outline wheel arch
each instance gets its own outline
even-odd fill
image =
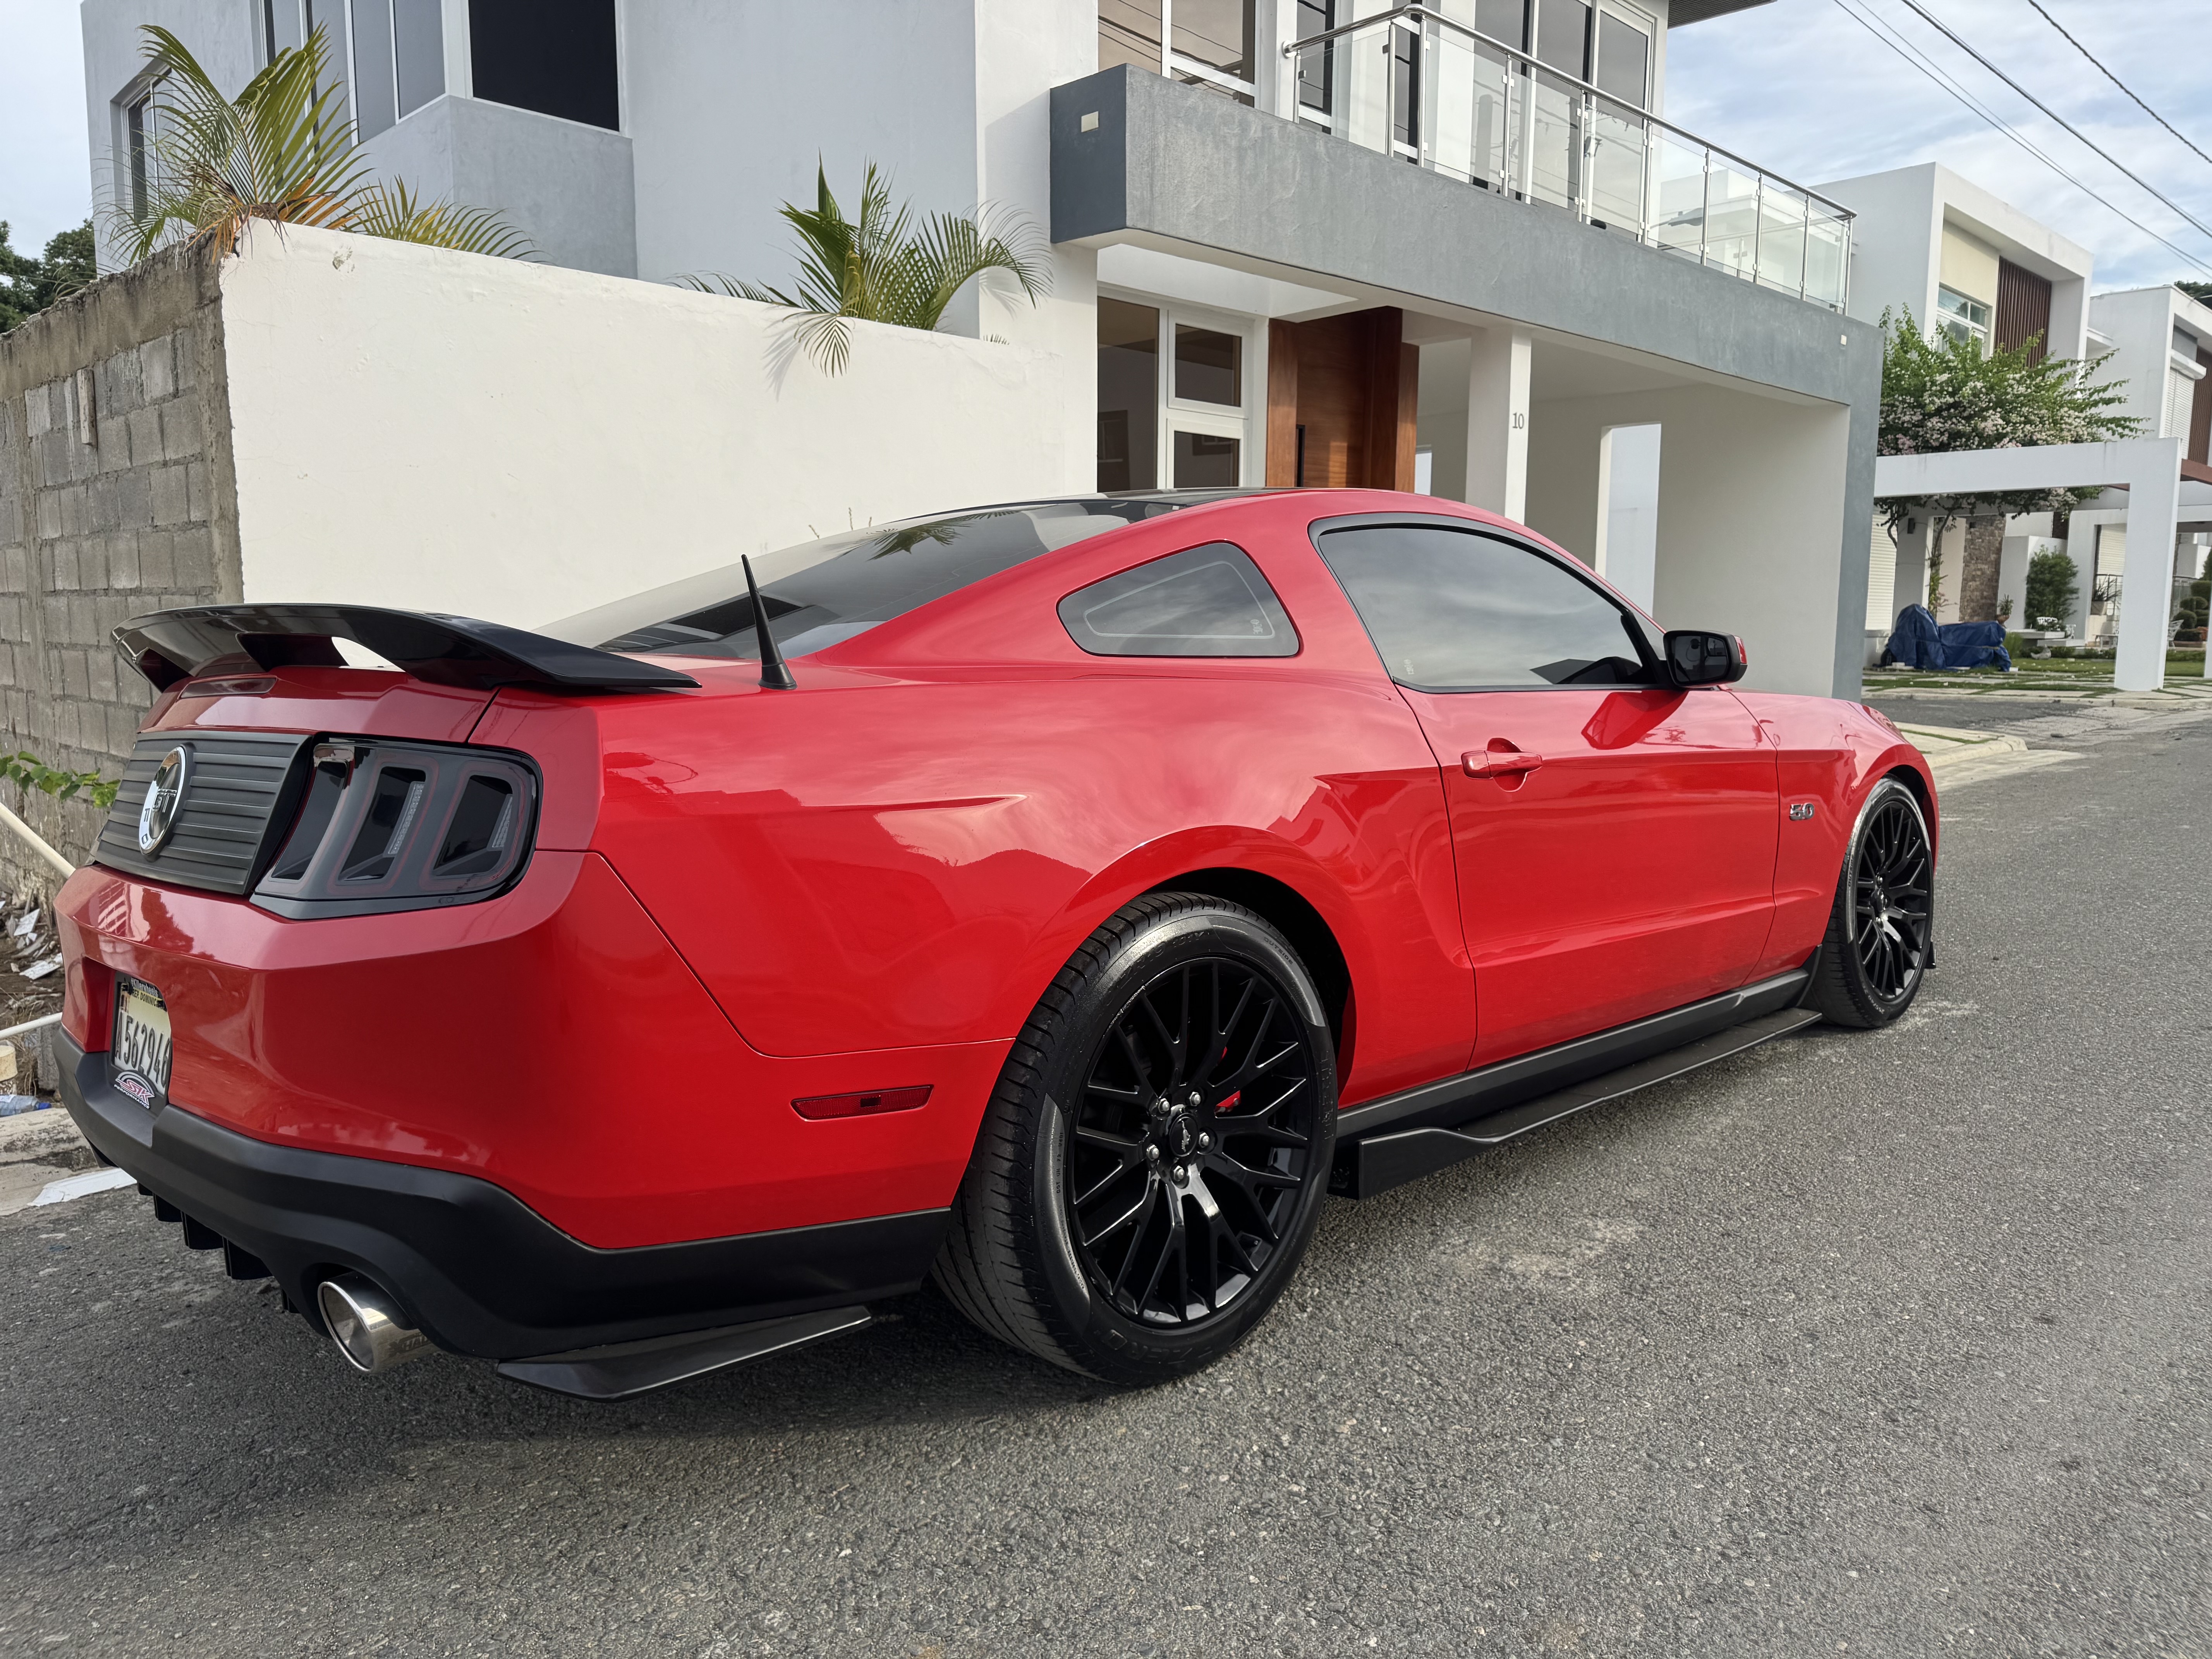
[[[1352,977],[1346,958],[1334,933],[1319,910],[1294,887],[1275,877],[1236,866],[1210,866],[1188,871],[1156,883],[1147,892],[1193,892],[1219,898],[1254,911],[1285,936],[1311,975],[1328,1018],[1331,1037],[1337,1051],[1339,1078],[1344,1076],[1351,1060],[1351,1043],[1356,1034]]]
[[[1900,761],[1879,775],[1869,787],[1861,805],[1880,783],[1893,779],[1901,781],[1912,793],[1919,807],[1929,834],[1931,854],[1940,860],[1940,830],[1936,799],[1929,778],[1921,766]]]

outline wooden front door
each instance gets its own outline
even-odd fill
[[[1402,316],[1397,307],[1379,307],[1305,323],[1270,322],[1266,480],[1270,486],[1362,487],[1412,491],[1414,479],[1418,348],[1402,342]]]

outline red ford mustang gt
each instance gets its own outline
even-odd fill
[[[1662,632],[1570,557],[1521,527],[1449,502],[1372,491],[1039,500],[838,536],[643,594],[534,634],[456,617],[331,605],[220,606],[157,613],[118,629],[119,648],[161,690],[92,863],[63,889],[65,1100],[93,1145],[238,1278],[268,1276],[364,1370],[441,1347],[540,1386],[611,1398],[847,1328],[928,1278],[984,1329],[1053,1363],[1121,1382],[1160,1380],[1218,1358],[1260,1320],[1297,1267],[1326,1193],[1366,1196],[1571,1112],[1822,1019],[1870,1028],[1905,1010],[1930,963],[1936,804],[1927,767],[1880,714],[1835,700],[1734,691],[1746,659],[1727,635]]]

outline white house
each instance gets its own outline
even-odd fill
[[[1343,0],[823,0],[800,8],[753,0],[84,0],[88,107],[99,195],[131,200],[158,100],[139,70],[137,23],[172,27],[228,86],[319,23],[337,41],[349,108],[377,165],[428,192],[505,211],[551,264],[648,284],[706,272],[783,284],[794,261],[780,205],[812,198],[817,160],[849,205],[869,160],[921,210],[991,206],[1024,216],[1049,246],[1052,295],[1036,307],[971,294],[948,325],[983,349],[1029,355],[1001,380],[994,422],[1054,434],[1035,489],[1346,483],[1426,489],[1521,517],[1626,586],[1666,620],[1737,631],[1752,642],[1753,680],[1781,689],[1852,692],[1859,681],[1879,382],[1879,334],[1850,300],[1850,210],[1664,121],[1668,34],[1765,0],[1446,0],[1423,9]],[[520,453],[568,441],[556,411],[491,397],[501,367],[481,354],[409,367],[398,318],[366,350],[398,379],[354,406],[333,391],[313,419],[266,423],[239,447],[240,569],[300,573],[321,548],[390,544],[374,491],[327,509],[299,481],[360,476],[365,454],[421,470],[466,465],[410,428],[407,398],[461,397]],[[928,480],[889,495],[855,481],[882,459],[844,442],[837,422],[798,429],[761,533],[784,529],[810,491],[830,511],[921,512],[960,504],[990,471],[948,453],[945,410],[913,409]],[[450,557],[432,562],[440,580],[505,597],[506,620],[545,621],[550,599],[501,574],[513,526],[478,512],[465,474],[437,495],[483,574],[463,584]],[[605,350],[639,307],[616,290],[543,308],[543,352]],[[632,491],[651,565],[727,556],[652,533],[707,485],[674,472]],[[614,426],[657,430],[651,359],[626,363]],[[448,282],[422,296],[441,336],[468,338],[469,283]],[[728,389],[733,400],[787,398],[805,366]],[[252,478],[289,479],[281,507],[248,499]],[[581,538],[559,557],[588,580],[592,554]],[[601,573],[609,593],[635,580],[635,558]],[[282,327],[281,295],[255,299]]]
[[[1984,349],[2012,349],[2039,338],[2046,354],[2075,360],[2096,354],[2089,332],[2094,255],[2033,217],[1938,163],[1831,182],[1821,189],[1857,212],[1850,311],[1870,321],[1910,316],[1924,329],[1978,341]],[[1928,526],[1916,520],[1893,532],[1876,514],[1872,529],[1865,623],[1870,659],[1892,631],[1897,612],[1928,593]],[[2054,546],[2050,514],[2017,518],[2006,525],[1997,580],[1997,602],[2010,601],[2011,621],[2025,627],[2025,574],[2031,554]],[[1933,554],[1938,564],[1939,621],[1960,619],[1967,526],[1954,520]]]

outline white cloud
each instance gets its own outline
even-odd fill
[[[1933,161],[1943,163],[2095,252],[2099,291],[2209,275],[2054,174],[1871,34],[1834,0],[1780,1],[1676,32],[1668,40],[1667,114],[1671,121],[1806,185]],[[2212,166],[2161,130],[2021,0],[1921,0],[1925,8],[2106,149],[2207,224],[2212,224]],[[2189,9],[2140,0],[2043,0],[2045,8],[2137,94],[2208,151],[2212,151],[2212,88],[2196,66]],[[1972,95],[2103,197],[2212,267],[2212,240],[2148,196],[1894,0],[1856,0],[1951,74]]]
[[[5,0],[0,8],[0,217],[11,222],[11,245],[20,252],[38,253],[52,234],[82,223],[90,214],[90,173],[78,6],[71,0]]]

